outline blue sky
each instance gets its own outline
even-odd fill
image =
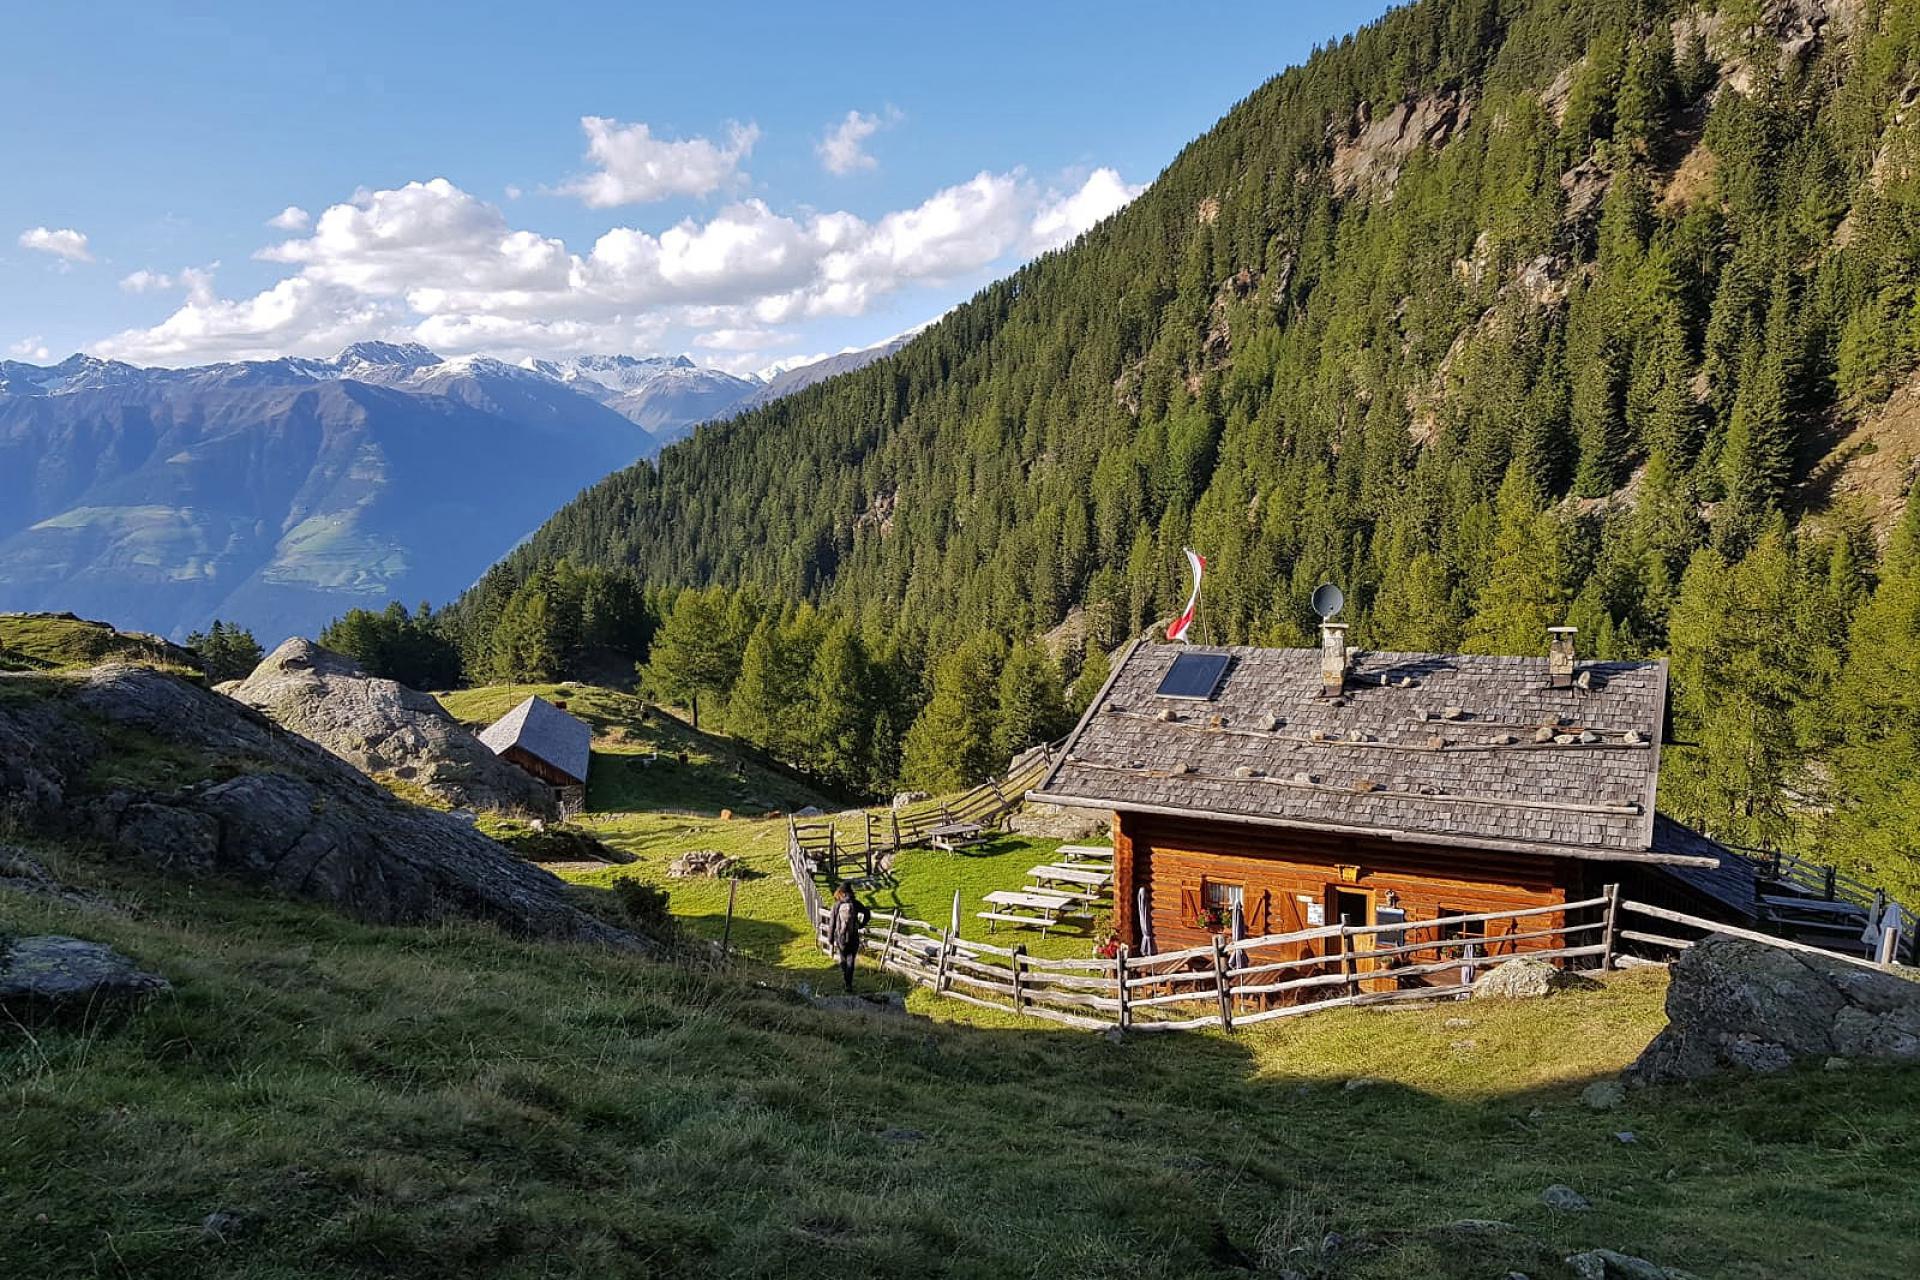
[[[1123,202],[1238,99],[1321,44],[1379,16],[1382,2],[1313,4],[622,5],[117,4],[18,7],[9,14],[9,68],[0,79],[0,117],[11,122],[0,202],[0,358],[57,359],[77,349],[166,365],[286,353],[324,355],[359,337],[417,338],[443,351],[520,355],[680,351],[737,371],[874,342],[927,319]]]

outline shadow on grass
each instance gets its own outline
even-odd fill
[[[1288,1274],[1343,1280],[1504,1275],[1570,1280],[1565,1254],[1601,1245],[1716,1277],[1822,1275],[1847,1280],[1908,1273],[1920,1072],[1858,1066],[1635,1093],[1612,1112],[1582,1106],[1577,1091],[1627,1061],[1657,1020],[1657,989],[1634,977],[1599,993],[1382,1013],[1337,1011],[1265,1031],[1110,1038],[1020,1021],[982,1024],[813,1008],[781,974],[745,962],[728,972],[515,940],[479,926],[377,927],[211,881],[187,885],[103,860],[75,880],[142,903],[139,914],[110,915],[32,899],[7,904],[22,930],[95,937],[175,980],[175,990],[126,1023],[0,1042],[9,1111],[0,1182],[0,1275],[97,1275],[106,1249],[123,1275],[401,1274],[434,1278],[552,1273],[924,1277],[1050,1273],[1138,1278]],[[775,954],[798,943],[789,926],[735,919],[735,945]],[[246,1225],[217,1251],[196,1224],[217,1207]],[[1593,1201],[1584,1213],[1548,1209],[1540,1191],[1560,1182]],[[687,916],[689,931],[717,938],[724,915]]]

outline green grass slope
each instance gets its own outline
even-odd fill
[[[1564,1252],[1604,1245],[1716,1277],[1903,1275],[1920,1259],[1909,1218],[1920,1184],[1913,1148],[1920,1072],[1800,1073],[1634,1096],[1621,1112],[1588,1111],[1576,1091],[1628,1061],[1661,1024],[1659,974],[1622,974],[1601,991],[1524,1004],[1476,1003],[1397,1013],[1335,1012],[1255,1033],[1116,1040],[1042,1027],[988,1027],[944,1008],[936,1020],[851,1015],[813,1008],[793,992],[795,971],[745,962],[728,974],[514,941],[482,928],[380,929],[219,887],[173,884],[84,853],[40,850],[67,881],[111,895],[119,915],[0,893],[0,927],[102,938],[174,979],[175,992],[119,1023],[0,1034],[0,1275],[185,1277],[642,1275],[1155,1276],[1567,1276]],[[1590,1213],[1555,1214],[1538,1199],[1556,1181],[1591,1197]],[[241,1219],[221,1240],[200,1227],[217,1210]]]
[[[107,624],[80,619],[70,614],[36,613],[0,613],[0,671],[70,670],[112,661],[132,662],[167,670],[191,679],[199,679],[203,673],[192,652],[155,636],[119,631]]]

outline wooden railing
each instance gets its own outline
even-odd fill
[[[831,887],[846,878],[872,885],[888,881],[892,857],[902,848],[927,843],[933,830],[944,824],[965,822],[991,828],[1022,803],[1024,795],[1044,777],[1059,744],[1035,746],[1013,760],[1004,776],[981,784],[956,797],[931,800],[896,810],[865,811],[864,831],[844,832],[832,817],[804,822],[789,818],[789,861],[794,878],[810,908],[817,907],[818,879]]]
[[[1884,888],[1870,885],[1827,864],[1818,863],[1778,850],[1728,845],[1767,880],[1800,890],[1802,898],[1783,898],[1762,894],[1760,905],[1763,916],[1785,926],[1811,933],[1859,934],[1867,919],[1879,921],[1891,900]],[[1907,962],[1920,966],[1920,913],[1898,902]],[[1820,908],[1821,903],[1833,904],[1824,915]],[[1835,910],[1844,907],[1858,908],[1858,912]]]
[[[1459,998],[1486,969],[1515,957],[1606,965],[1614,945],[1617,890],[1598,898],[1552,906],[1447,918],[1448,929],[1480,928],[1483,936],[1419,937],[1434,924],[1337,925],[1231,941],[1216,936],[1212,944],[1154,955],[1132,955],[1123,947],[1111,958],[1062,959],[1030,956],[1024,946],[1002,947],[900,915],[876,913],[863,934],[862,951],[884,969],[964,1003],[1085,1028],[1117,1027],[1145,1031],[1243,1026],[1332,1008]],[[1498,938],[1484,936],[1495,922],[1509,927]],[[817,931],[824,929],[824,916],[816,913]],[[1581,912],[1592,918],[1567,922]]]
[[[1622,946],[1619,959],[1623,967],[1636,963],[1665,964],[1709,935],[1724,935],[1755,941],[1780,949],[1834,959],[1859,966],[1878,969],[1897,958],[1891,955],[1856,955],[1727,924],[1636,901],[1622,900],[1619,904],[1617,939]]]

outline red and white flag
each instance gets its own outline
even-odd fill
[[[1197,602],[1206,565],[1206,560],[1191,548],[1186,548],[1185,553],[1190,563],[1193,575],[1193,586],[1189,600],[1184,610],[1168,628],[1167,635],[1170,641],[1182,641],[1196,616]]]

